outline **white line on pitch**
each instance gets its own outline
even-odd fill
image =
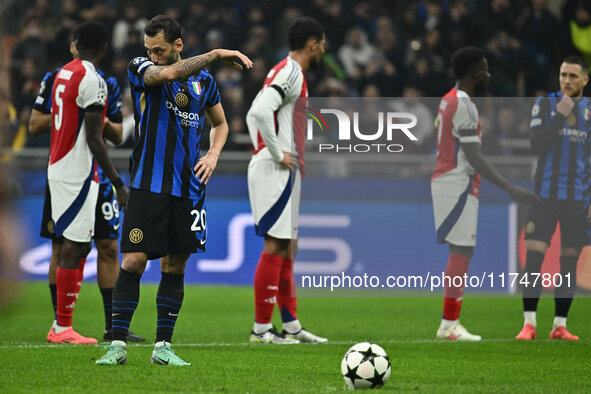
[[[101,347],[105,346],[104,344],[92,345],[51,344],[37,344],[15,343],[13,344],[6,344],[0,345],[0,349],[5,348],[19,348],[26,349],[49,348],[80,347]],[[235,343],[214,343],[173,343],[173,347],[233,347],[256,346],[262,346],[262,344],[253,344],[245,342]],[[452,341],[432,339],[424,339],[422,340],[383,340],[375,341],[379,344],[433,344],[454,343],[457,341]],[[497,338],[493,339],[484,339],[479,342],[488,343],[519,342],[512,338]],[[361,342],[361,340],[357,341],[331,341],[325,345],[347,345],[351,346],[356,343]],[[132,343],[129,347],[153,347],[153,343],[139,344]],[[305,346],[325,346],[322,344],[302,344]],[[544,339],[538,342],[546,342]]]

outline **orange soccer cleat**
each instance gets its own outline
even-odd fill
[[[93,338],[85,337],[74,331],[72,327],[71,327],[66,330],[60,333],[54,333],[50,336],[48,336],[48,341],[52,343],[57,343],[80,344],[96,344],[98,343],[97,339]]]
[[[560,326],[554,330],[550,333],[550,339],[569,340],[579,340],[579,337],[570,333],[566,328],[565,326]]]
[[[516,339],[521,340],[531,340],[536,339],[537,336],[536,329],[533,325],[528,323],[524,325],[524,326],[520,332],[516,337]]]

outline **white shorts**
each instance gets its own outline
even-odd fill
[[[249,197],[257,235],[262,236],[266,234],[279,239],[297,239],[299,210],[301,186],[301,176],[299,171],[294,175],[280,164],[268,159],[258,160],[255,155],[248,166],[248,181]]]
[[[48,179],[48,183],[50,191],[53,227],[53,231],[58,237],[61,236],[71,241],[78,242],[90,242],[94,232],[95,216],[96,207],[99,189],[99,184],[89,179],[83,183],[72,183]]]
[[[435,226],[438,243],[446,243],[461,246],[475,246],[476,242],[478,212],[479,200],[467,190],[460,194],[454,195],[447,193],[438,193],[438,189],[436,184],[432,183],[431,189],[434,213]]]

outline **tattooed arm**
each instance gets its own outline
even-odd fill
[[[242,70],[242,65],[237,61],[240,60],[248,70],[254,65],[250,59],[238,51],[222,49],[215,49],[205,54],[185,59],[170,65],[162,66],[152,65],[146,69],[143,79],[145,84],[149,86],[159,85],[170,82],[185,80],[206,67],[214,61],[218,59],[233,66],[235,68]]]

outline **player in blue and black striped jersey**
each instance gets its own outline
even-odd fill
[[[174,18],[160,15],[149,21],[144,30],[144,44],[149,57],[137,57],[129,63],[128,74],[134,107],[135,123],[134,148],[130,161],[130,195],[123,224],[121,248],[124,254],[122,266],[113,292],[113,340],[108,352],[95,363],[101,365],[123,364],[127,357],[125,343],[129,326],[139,298],[139,283],[148,259],[161,258],[162,275],[157,295],[157,319],[156,342],[151,361],[156,364],[182,366],[190,364],[177,357],[169,347],[177,317],[183,301],[184,272],[187,260],[191,253],[205,250],[205,222],[206,218],[205,187],[216,166],[219,155],[227,137],[228,128],[215,80],[204,68],[214,60],[220,59],[241,70],[240,60],[247,68],[252,68],[252,61],[237,51],[217,49],[205,54],[181,60],[183,45],[180,26]],[[201,158],[200,145],[205,115],[213,125],[210,134],[210,150]]]
[[[576,266],[582,248],[587,242],[586,219],[588,215],[584,195],[590,184],[591,134],[591,101],[581,93],[588,80],[588,65],[582,57],[569,56],[561,64],[559,77],[560,91],[538,99],[533,107],[530,127],[532,148],[538,157],[535,179],[535,192],[542,200],[533,205],[528,212],[525,238],[527,251],[523,292],[524,326],[517,339],[530,340],[536,338],[536,311],[543,284],[542,279],[539,275],[548,245],[558,222],[561,232],[560,274],[562,281],[555,288],[555,316],[550,338],[555,339],[576,340],[580,339],[566,330],[566,321],[576,288]]]
[[[98,169],[99,183],[99,193],[96,206],[94,240],[97,251],[97,282],[102,296],[105,315],[105,331],[102,339],[111,340],[112,327],[111,316],[112,292],[119,268],[119,255],[118,242],[120,222],[118,205],[113,185],[99,165]],[[121,143],[122,133],[121,92],[116,78],[104,74],[102,70],[98,69],[98,74],[106,81],[108,92],[106,118],[103,130],[103,137],[115,144]],[[45,74],[31,114],[29,129],[32,135],[38,135],[50,131],[52,96],[52,89],[56,75],[61,68]],[[49,275],[49,286],[55,315],[57,308],[57,295],[56,280],[57,260],[63,244],[63,237],[57,237],[53,231],[53,225],[49,187],[46,188],[40,235],[52,241],[52,254],[50,260]],[[70,52],[75,59],[78,55],[75,36],[70,43]],[[128,340],[142,343],[145,339],[130,332]],[[81,276],[84,269],[84,263],[79,267]],[[56,321],[50,330],[50,334],[55,327]]]

